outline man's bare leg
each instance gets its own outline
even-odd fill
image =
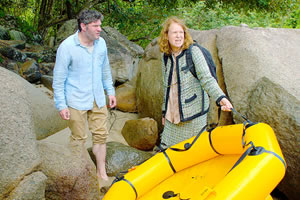
[[[108,177],[106,173],[105,163],[106,159],[106,144],[95,144],[93,147],[93,152],[96,158],[97,172],[97,174],[98,178],[103,179],[105,181],[109,180],[108,179]]]

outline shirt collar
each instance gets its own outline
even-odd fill
[[[80,45],[79,34],[79,30],[77,30],[74,36],[74,40],[76,45]],[[98,42],[100,38],[94,41],[94,45]]]
[[[78,29],[74,36],[74,40],[76,45],[80,45],[79,34],[78,35],[79,31]]]

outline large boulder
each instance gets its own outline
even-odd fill
[[[137,107],[140,118],[148,117],[153,118],[158,124],[158,129],[160,133],[163,129],[162,122],[162,113],[163,91],[162,75],[161,62],[161,54],[157,43],[157,39],[155,39],[146,47],[144,56],[139,63],[138,73],[137,74],[136,89]]]
[[[56,35],[55,44],[55,49],[57,49],[61,42],[65,39],[72,34],[74,34],[78,29],[78,23],[76,19],[72,19],[65,22],[58,30]]]
[[[300,30],[290,29],[258,28],[253,29],[246,27],[233,27],[229,26],[221,29],[217,35],[217,45],[219,57],[222,62],[224,77],[228,93],[236,110],[249,117],[250,120],[260,122],[267,122],[274,130],[277,136],[287,163],[287,173],[279,188],[291,199],[295,199],[299,197],[300,193],[300,175],[299,171],[300,153],[300,136],[298,133],[300,129],[300,81],[299,77],[300,71]],[[240,123],[240,119],[235,116],[235,121]]]
[[[39,141],[38,148],[41,155],[42,162],[40,166],[40,170],[48,177],[46,189],[46,199],[67,200],[95,200],[100,199],[100,195],[99,186],[96,173],[96,168],[89,155],[84,145],[78,142],[71,143],[67,146],[60,145],[53,143],[43,141]]]
[[[45,194],[47,177],[42,172],[38,171],[39,172],[33,172],[32,174],[25,176],[18,186],[14,191],[12,191],[10,195],[6,200],[23,200],[34,199],[45,200]]]
[[[124,83],[116,88],[116,89],[117,109],[126,112],[137,112],[136,99],[136,91],[135,87],[127,83]]]
[[[0,67],[0,123],[0,195],[0,199],[9,196],[12,191],[16,189],[25,176],[35,171],[40,163],[40,157],[38,153],[36,142],[36,137],[34,133],[33,116],[31,102],[27,95],[27,91],[23,88],[25,83],[30,84],[12,72]]]
[[[122,172],[125,172],[133,167],[138,165],[148,159],[154,155],[152,153],[139,150],[136,149],[132,147],[130,147],[121,143],[112,141],[107,143],[106,167],[107,174],[110,176],[116,176]],[[92,148],[89,148],[89,153],[95,164],[95,158],[92,152]]]
[[[28,98],[30,98],[33,115],[34,131],[36,135],[36,138],[39,140],[43,139],[67,127],[68,126],[68,122],[66,120],[62,120],[60,116],[59,117],[59,112],[56,110],[53,99],[50,98],[46,93],[30,84],[24,84],[26,91],[27,89]]]
[[[128,40],[125,36],[120,33],[115,29],[110,27],[103,27],[103,31],[102,36],[106,40],[108,49],[108,53],[114,79],[122,83],[132,80],[136,75],[140,58],[144,52],[143,48],[132,42]]]
[[[126,141],[129,145],[140,150],[152,150],[154,147],[158,138],[158,130],[157,123],[154,119],[148,118],[140,118],[142,119],[132,120],[127,120],[122,130],[122,134]]]
[[[57,110],[55,108],[54,101],[45,93],[41,90],[35,87],[24,79],[13,73],[8,73],[8,70],[4,69],[5,68],[0,68],[1,72],[7,74],[8,78],[0,79],[6,84],[12,84],[9,78],[14,80],[15,81],[20,82],[21,87],[16,89],[19,91],[24,91],[25,95],[23,97],[26,101],[30,107],[31,116],[28,119],[33,127],[33,132],[38,140],[43,139],[67,127],[67,121],[62,120],[59,115]],[[6,112],[4,116],[8,116],[10,112]],[[13,86],[10,87],[14,89]],[[21,116],[24,117],[26,116]]]

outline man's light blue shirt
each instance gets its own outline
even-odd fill
[[[106,105],[106,100],[104,90],[106,91],[107,95],[115,95],[107,51],[106,43],[102,37],[94,41],[94,46],[92,54],[89,52],[87,48],[81,45],[79,40],[78,31],[76,33],[70,36],[61,43],[57,51],[55,67],[53,73],[53,79],[54,99],[56,107],[59,111],[68,107],[71,107],[78,110],[92,110],[94,100],[99,107],[102,107]]]

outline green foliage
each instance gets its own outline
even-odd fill
[[[300,3],[296,5],[295,4],[295,9],[293,9],[287,18],[285,22],[285,23],[284,27],[289,28],[295,28],[299,29],[300,27]]]
[[[207,7],[206,3],[200,1],[195,4],[193,8],[187,9],[182,10],[182,16],[186,21],[188,26],[193,29],[204,30],[216,28],[220,28],[227,25],[233,25],[238,26],[242,23],[246,24],[250,27],[258,27],[291,28],[295,28],[299,27],[299,3],[297,8],[297,4],[291,4],[289,8],[290,13],[286,10],[279,10],[276,12],[270,12],[264,9],[243,9],[245,8],[236,9],[236,7],[227,5],[226,7],[221,3],[216,3],[213,9]]]
[[[0,9],[0,18],[4,17],[5,16],[5,12],[1,7]]]
[[[228,0],[205,0],[205,4],[207,8],[214,8],[216,4],[220,3],[221,4],[223,8],[233,7],[237,9],[238,10],[242,8],[243,9],[248,9],[246,10],[253,9],[257,9],[269,11],[274,11],[285,10],[290,7],[291,4],[297,1],[293,0],[234,0],[236,1]]]
[[[33,36],[36,31],[36,29],[32,24],[28,23],[29,22],[25,20],[20,17],[17,17],[17,21],[18,29],[25,34],[25,35],[29,40],[33,40]]]
[[[1,0],[0,5],[1,6],[0,11],[0,18],[7,16],[5,15],[10,15],[14,17],[17,26],[15,27],[11,27],[13,28],[24,33],[25,34],[27,38],[31,39],[33,36],[33,34],[36,30],[34,22],[34,18],[36,13],[34,9],[35,9],[35,5],[36,1],[34,0]]]
[[[130,40],[144,47],[159,34],[161,22],[168,16],[164,13],[172,13],[173,9],[169,10],[160,7],[154,6],[146,1],[140,0],[135,0],[134,3],[130,3],[122,1],[115,1],[115,4],[110,5],[110,9],[106,8],[105,19],[102,25],[108,25],[117,29],[123,34]]]
[[[207,0],[121,0],[102,0],[98,1],[88,0],[0,0],[0,18],[8,14],[12,15],[17,19],[18,29],[24,33],[30,39],[38,29],[40,32],[45,31],[45,36],[55,36],[60,24],[71,18],[66,16],[66,12],[70,17],[75,17],[76,13],[85,7],[91,7],[98,10],[104,14],[105,18],[103,26],[107,25],[117,29],[130,40],[137,43],[144,48],[155,38],[159,35],[162,24],[167,17],[175,15],[185,20],[189,28],[200,30],[205,30],[223,27],[229,25],[239,26],[242,22],[250,27],[298,28],[300,28],[300,5],[299,0]],[[39,11],[43,2],[46,6],[44,13],[44,20],[39,20],[42,16]],[[66,4],[69,3],[69,8]]]
[[[166,7],[171,1],[165,1],[166,4],[162,6],[153,6],[153,3],[163,1],[159,0],[149,1],[135,0],[133,4],[119,0],[116,4],[110,6],[110,13],[106,12],[105,24],[113,27],[117,29],[123,34],[128,37],[128,39],[137,43],[144,48],[155,38],[159,35],[163,21],[169,16],[175,15],[185,20],[189,28],[200,30],[205,30],[219,28],[230,25],[238,26],[242,23],[246,24],[250,27],[263,27],[286,28],[300,28],[300,9],[298,0],[280,0],[276,1],[270,0],[239,0],[235,1],[223,0],[217,0],[195,1],[180,0],[174,1],[172,7]]]

